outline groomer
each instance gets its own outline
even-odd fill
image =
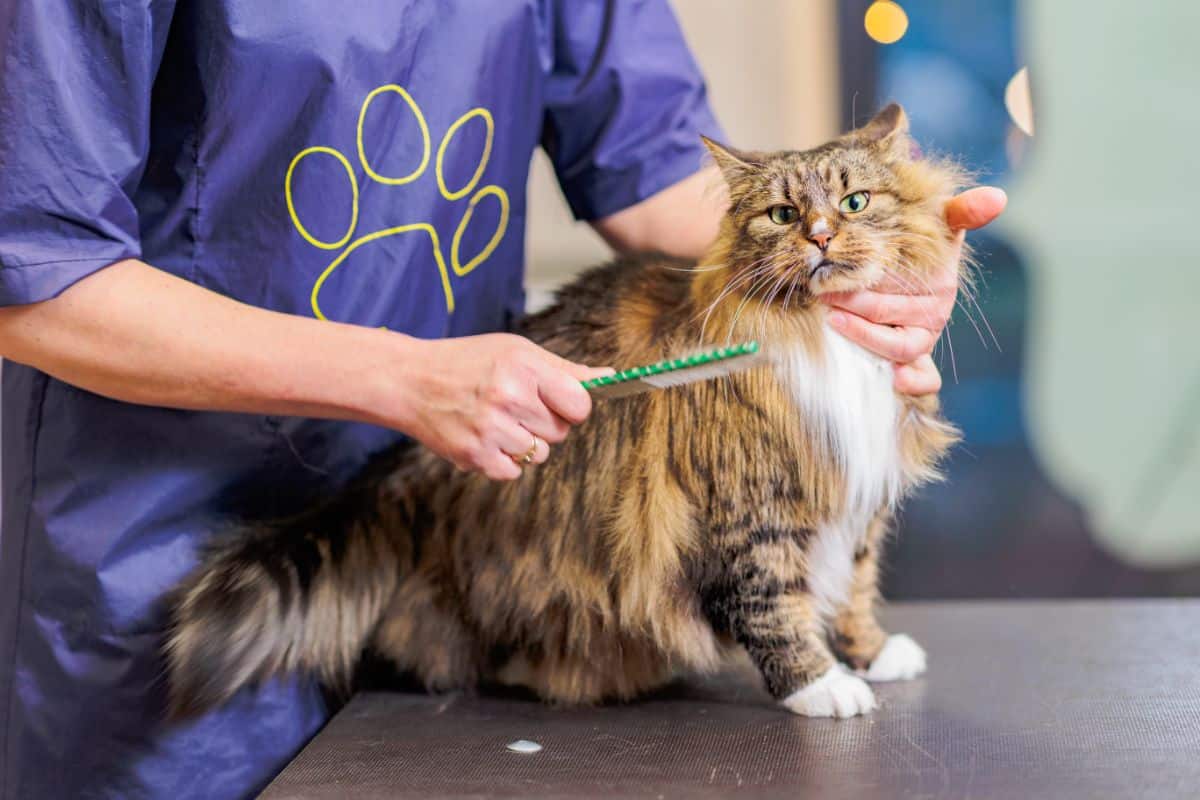
[[[260,790],[325,722],[331,710],[312,681],[271,682],[198,720],[166,726],[159,646],[164,632],[163,594],[195,565],[198,552],[229,513],[279,515],[327,491],[404,433],[464,467],[511,480],[524,460],[538,462],[591,408],[577,381],[596,373],[501,332],[523,307],[522,264],[527,168],[535,147],[547,149],[572,208],[619,250],[650,248],[698,255],[713,236],[720,210],[705,199],[699,133],[717,133],[700,76],[665,1],[387,0],[264,2],[257,0],[11,0],[0,4],[0,348],[3,358],[3,527],[0,533],[0,785],[3,798],[239,798]],[[954,302],[952,284],[925,298],[871,293],[842,299],[846,332],[897,362],[897,386],[914,394],[937,389],[938,375],[927,355]],[[957,211],[962,226],[981,224],[997,212],[999,200],[967,196]]]

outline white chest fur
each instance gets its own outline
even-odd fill
[[[800,348],[784,355],[778,366],[814,436],[814,445],[820,447],[841,472],[845,483],[845,502],[840,512],[820,527],[808,553],[808,582],[819,611],[825,616],[832,615],[847,599],[853,572],[853,553],[861,543],[869,524],[880,509],[898,500],[902,477],[898,444],[899,403],[893,388],[893,372],[889,363],[858,347],[836,333],[826,330],[821,354],[814,356]]]

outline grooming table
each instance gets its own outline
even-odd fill
[[[914,682],[875,685],[883,707],[872,716],[844,720],[816,720],[793,716],[772,704],[753,672],[738,666],[715,678],[691,680],[629,705],[570,710],[551,709],[525,697],[366,693],[356,696],[265,791],[264,798],[343,798],[542,797],[749,798],[1200,798],[1200,601],[1021,602],[897,604],[884,615],[892,631],[911,633],[930,653],[930,672]],[[532,755],[510,752],[505,745],[520,738],[535,741],[545,749]]]

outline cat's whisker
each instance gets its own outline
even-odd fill
[[[769,256],[753,263],[761,265],[745,272],[725,287],[708,307],[705,313],[699,336],[698,347],[705,343],[705,334],[710,317],[713,312],[725,298],[729,296],[739,287],[748,283],[770,269],[770,265],[763,265]]]
[[[974,306],[991,340],[999,353],[1004,351],[978,299],[978,288],[976,284],[976,278],[984,281],[984,276],[981,268],[971,251],[964,245],[962,260],[963,267],[960,277],[960,293],[968,302]],[[963,305],[964,312],[970,316],[969,310]],[[984,336],[980,331],[979,335],[982,341]],[[984,340],[985,349],[988,346]]]
[[[760,340],[766,337],[767,323],[771,320],[771,315],[777,313],[776,302],[780,294],[787,286],[790,268],[783,268],[776,279],[771,285],[761,305],[754,329],[756,333],[755,338]]]
[[[793,276],[797,271],[794,265],[791,269],[785,270],[779,277],[779,283],[775,285],[770,302],[774,303],[781,293],[786,297],[786,291],[792,288],[794,280]],[[760,338],[766,337],[766,332],[763,332]],[[782,308],[781,311],[786,311],[786,308]]]
[[[962,257],[964,268],[960,275],[959,292],[967,301],[974,306],[998,351],[1002,351],[1000,344],[981,306],[977,300],[973,277],[979,271],[969,251],[964,250]],[[915,234],[909,237],[908,246],[913,249],[933,257],[936,253],[933,240],[929,236]],[[961,309],[975,330],[984,348],[990,349],[984,333],[969,306],[956,298],[955,305]],[[909,266],[897,263],[896,268],[906,269],[908,273],[919,279],[928,288],[928,281]],[[899,280],[899,276],[893,275]]]
[[[765,336],[765,331],[766,319],[771,310],[771,306],[780,292],[785,287],[788,277],[788,271],[783,270],[771,287],[770,292],[761,306],[755,327],[758,332],[756,338],[762,340]]]
[[[1001,346],[989,322],[985,313],[973,293],[968,293],[964,296],[974,305],[979,314],[982,321],[996,347],[998,352],[1002,352]],[[982,339],[982,332],[979,337]],[[986,349],[986,341],[984,345]]]
[[[909,265],[899,262],[894,262],[892,267],[905,273],[921,283],[928,292],[932,293],[933,291],[926,277],[921,275]],[[963,310],[965,315],[976,331],[983,345],[987,350],[987,343],[979,326],[969,308],[956,298],[955,305]],[[902,284],[906,283],[900,274],[892,273],[892,277]],[[933,318],[927,318],[931,328],[933,327]],[[969,293],[965,293],[969,297]]]
[[[901,259],[895,259],[886,263],[886,266],[896,270],[901,271],[912,280],[907,285],[910,291],[918,287],[923,291],[917,292],[923,294],[937,294],[928,277],[913,267],[911,263]],[[894,272],[890,275],[898,281],[902,280],[901,275]]]
[[[701,343],[703,343],[703,334],[710,316],[714,309],[718,307],[723,300],[741,286],[746,284],[765,272],[770,270],[770,265],[765,263],[773,257],[769,255],[755,261],[743,268],[740,274],[725,286],[714,301],[709,305],[704,313],[704,322],[701,327]],[[695,316],[700,317],[699,313]]]
[[[797,271],[796,275],[791,281],[787,292],[784,299],[783,308],[783,313],[786,314],[788,309],[791,297],[796,287],[804,276],[803,271]]]
[[[946,350],[949,354],[953,379],[956,385],[959,381],[957,371],[956,354],[953,346],[952,335],[949,325],[943,327],[943,333],[946,344]],[[922,275],[909,265],[896,260],[892,265],[896,270],[903,270],[904,274],[908,275],[917,281],[932,295],[933,291],[926,277]],[[893,272],[893,278],[903,284],[907,283],[902,276]],[[968,312],[967,316],[975,326],[974,320]],[[932,328],[932,318],[928,319]]]
[[[788,281],[787,292],[784,297],[782,313],[786,314],[789,307],[790,300],[797,287],[801,286],[805,281],[809,271],[801,265],[792,270]]]
[[[732,342],[733,335],[736,329],[736,325],[745,306],[761,288],[765,287],[773,276],[773,269],[767,271],[765,275],[752,286],[750,291],[745,295],[735,311],[734,317],[730,323],[726,339],[726,345]],[[770,266],[774,268],[774,261]]]
[[[948,325],[943,331],[951,362],[953,380],[956,385],[959,383],[955,353],[952,341],[952,335]]]
[[[900,262],[884,261],[883,263],[885,271],[889,272],[889,276],[896,280],[906,292],[913,293],[917,293],[918,288],[914,282],[905,278],[903,274],[897,272],[902,269],[907,271],[907,266]]]
[[[742,312],[759,291],[768,287],[777,274],[777,265],[773,259],[768,269],[764,274],[760,280],[756,282],[745,296],[735,311],[726,340],[727,346],[731,341],[738,321]]]
[[[722,294],[731,289],[744,282],[753,275],[761,273],[762,269],[766,267],[766,262],[772,258],[772,254],[761,258],[742,267],[738,276],[733,279],[725,288]]]
[[[892,272],[892,277],[907,290],[914,288],[912,283],[908,282],[902,275],[908,275],[924,285],[924,287],[932,293],[928,280],[909,265],[898,259],[894,259],[887,264],[899,272]],[[954,339],[948,325],[942,328],[946,349],[950,356],[950,371],[953,375],[955,384],[959,384],[959,365],[954,353]],[[936,352],[938,342],[942,342],[940,337],[937,342],[933,344]],[[934,320],[926,315],[931,327]]]
[[[660,268],[666,270],[687,273],[698,273],[715,271],[726,268],[729,266],[725,264],[705,265],[698,264],[694,267],[684,268],[665,265],[660,265]]]
[[[893,265],[895,269],[904,270],[906,274],[912,275],[915,279],[922,280],[926,289],[932,292],[927,281],[923,281],[917,272],[907,265],[901,263],[897,263]],[[917,288],[914,284],[905,280],[899,273],[892,273],[892,277],[904,287],[907,291],[911,291]],[[929,329],[934,329],[936,322],[930,311],[925,311],[923,315]]]
[[[960,300],[956,299],[955,303],[955,307],[961,310],[974,329],[982,345],[985,350],[989,349],[988,343],[984,336],[969,307]]]
[[[909,294],[932,294],[933,291],[927,280],[901,259],[883,260],[884,271],[893,279]]]
[[[732,293],[736,288],[752,277],[757,273],[757,269],[747,269],[731,281],[727,283],[715,299],[702,311],[697,313],[693,320],[700,317],[702,313],[704,318],[701,328],[700,336],[701,338],[700,343],[703,343],[703,335],[710,317],[714,310],[718,307],[725,297]]]
[[[901,262],[897,261],[889,264],[893,269],[903,271],[903,275],[908,275],[919,282],[932,294],[932,290],[927,279],[910,266]],[[946,345],[946,349],[949,354],[954,382],[958,383],[956,356],[952,340],[952,333],[948,324],[943,329]],[[915,287],[898,272],[893,272],[892,277],[909,291]],[[973,326],[979,331],[978,325],[968,311],[964,308],[965,313]],[[934,325],[934,321],[930,315],[926,314],[927,322],[931,330]],[[957,300],[955,305],[960,305]]]

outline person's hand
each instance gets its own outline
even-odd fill
[[[895,364],[895,388],[902,393],[917,396],[937,392],[941,386],[941,376],[931,356],[934,345],[949,319],[956,300],[958,265],[965,230],[980,228],[994,220],[1004,210],[1007,200],[1004,191],[993,187],[980,187],[960,194],[946,204],[945,213],[948,226],[959,232],[951,261],[924,284],[916,287],[910,280],[889,275],[869,290],[825,295],[822,300],[830,304],[829,324],[849,339]]]
[[[518,336],[507,334],[490,334],[439,340],[409,340],[417,350],[399,391],[400,424],[396,426],[463,470],[479,471],[496,480],[512,480],[522,473],[515,460],[533,449],[533,463],[543,463],[549,456],[549,444],[563,441],[571,425],[585,421],[591,410],[591,397],[579,382],[613,372],[608,368],[593,368],[568,361]]]

